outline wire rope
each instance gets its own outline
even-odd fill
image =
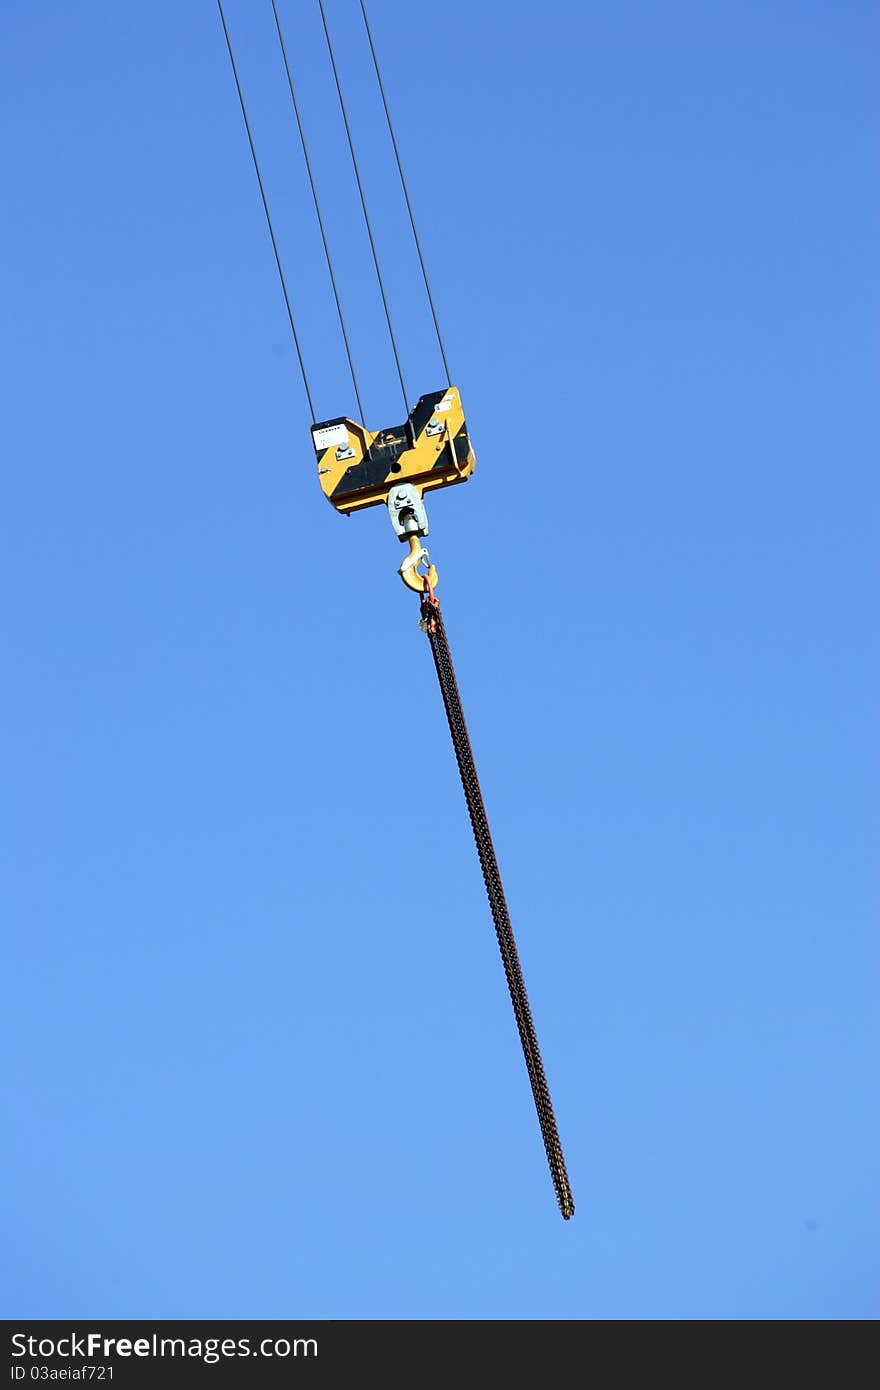
[[[340,326],[361,422],[365,422],[365,414],[361,397],[349,338],[344,317],[325,226],[321,210],[303,125],[277,6],[275,0],[271,0],[275,22],[301,144],[330,278]]]
[[[230,37],[221,0],[217,0],[228,53],[256,174],[265,215],[274,253],[300,369],[311,416],[312,424],[316,422],[316,416],[299,338],[295,324],[292,308],[264,186],[238,73]]]
[[[434,301],[407,184],[377,55],[364,1],[360,0],[360,5],[392,144],[424,282],[448,385],[453,385]]]
[[[318,0],[329,55],[347,138],[357,185],[383,305],[394,357],[407,415],[409,411],[409,399],[404,379],[398,347],[393,327],[388,300],[380,267],[377,250],[367,206],[365,194],[337,66],[335,54],[326,16],[323,0]]]

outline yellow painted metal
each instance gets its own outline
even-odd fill
[[[435,566],[430,563],[428,551],[424,548],[418,536],[410,536],[409,541],[409,554],[399,568],[399,573],[404,583],[415,592],[421,593],[425,592],[425,579],[429,586],[432,591],[438,586],[438,575]],[[429,564],[426,573],[420,573],[418,567],[424,560]]]
[[[452,387],[421,397],[405,425],[375,432],[345,417],[315,425],[312,430],[320,487],[332,505],[343,514],[384,503],[392,486],[407,481],[421,493],[466,481],[476,465],[458,390]]]

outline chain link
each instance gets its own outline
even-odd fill
[[[550,1096],[495,853],[439,604],[434,596],[425,596],[421,606],[421,619],[429,639],[445,708],[513,1008],[536,1108],[549,1167],[560,1209],[565,1220],[573,1215],[574,1203]]]

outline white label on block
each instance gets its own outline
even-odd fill
[[[313,440],[316,451],[321,452],[333,446],[347,446],[349,442],[349,435],[345,424],[341,423],[312,430]]]

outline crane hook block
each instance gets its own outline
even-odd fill
[[[476,464],[457,388],[452,387],[421,396],[405,424],[371,433],[363,424],[341,417],[313,425],[312,437],[317,459],[319,482],[325,495],[338,512],[349,513],[386,502],[390,489],[397,484],[411,483],[418,493],[466,481]]]

